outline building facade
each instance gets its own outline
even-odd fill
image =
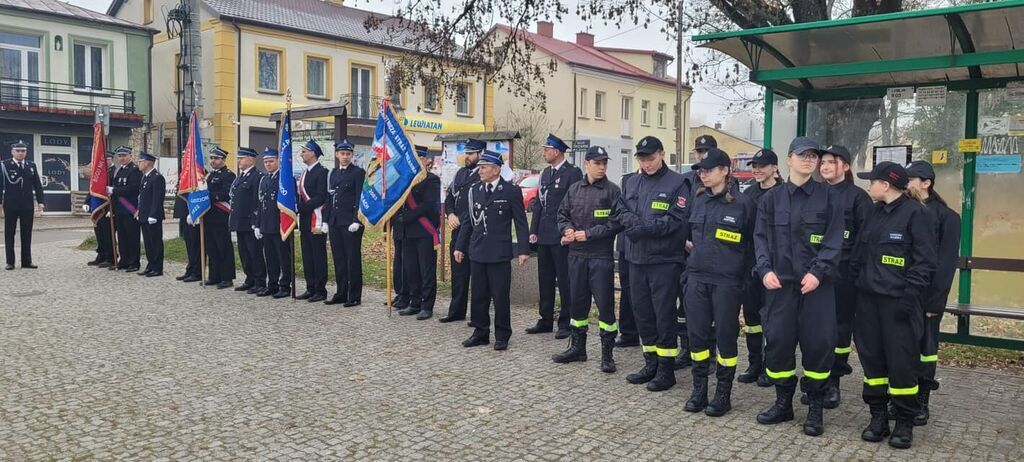
[[[94,123],[97,111],[109,117],[107,147],[123,144],[143,145],[146,140],[131,141],[133,130],[143,127],[150,118],[151,105],[149,55],[154,31],[146,27],[54,0],[0,0],[0,160],[11,157],[9,145],[20,140],[29,145],[29,156],[40,168],[47,213],[71,213],[73,191],[88,191]]]

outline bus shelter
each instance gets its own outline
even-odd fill
[[[794,136],[809,135],[823,144],[844,144],[854,153],[854,170],[869,170],[876,159],[921,159],[933,162],[937,173],[936,190],[962,217],[961,259],[948,306],[942,341],[1024,350],[1024,176],[1021,171],[1021,155],[1024,150],[1024,0],[1005,1],[700,35],[692,39],[705,47],[727,54],[750,69],[749,80],[765,88],[765,145],[783,151]]]

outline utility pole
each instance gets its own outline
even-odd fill
[[[682,83],[683,39],[683,11],[685,0],[679,0],[678,7],[676,29],[677,46],[676,65],[676,100],[675,105],[676,127],[676,171],[680,172],[684,162],[683,155],[683,143],[685,138],[683,132],[685,123],[683,115],[682,98],[683,87]]]
[[[201,70],[201,39],[199,27],[199,17],[200,0],[181,0],[177,6],[168,12],[167,21],[168,35],[173,38],[176,34],[179,39],[179,60],[176,64],[180,87],[176,89],[179,95],[177,121],[177,146],[176,153],[180,172],[181,158],[181,151],[187,142],[189,128],[188,123],[191,112],[197,107],[201,106],[202,91]]]

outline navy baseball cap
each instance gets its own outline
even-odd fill
[[[254,158],[258,157],[258,153],[254,149],[247,147],[240,147],[237,154],[241,157],[247,157]]]
[[[225,150],[218,146],[214,146],[209,155],[211,157],[221,158],[225,158],[227,157],[227,153]]]
[[[702,135],[695,140],[695,147],[694,149],[698,151],[707,150],[718,147],[717,141],[713,136],[709,135]]]
[[[818,153],[820,153],[820,145],[814,140],[808,137],[801,136],[801,137],[794,138],[790,144],[788,153],[793,154],[798,154],[808,150],[813,150]]]
[[[553,134],[549,134],[546,141],[544,145],[545,148],[553,148],[563,152],[568,151],[569,147],[563,140]]]
[[[591,146],[587,151],[585,155],[585,160],[605,160],[609,159],[608,154],[604,147],[598,146]]]
[[[778,157],[776,153],[770,149],[765,148],[758,151],[754,155],[747,163],[748,166],[753,164],[766,165],[778,165]]]
[[[479,165],[495,165],[499,167],[503,165],[503,161],[502,157],[499,153],[489,150],[485,150],[481,155],[479,162]]]
[[[691,170],[708,169],[716,167],[731,167],[731,161],[727,153],[717,148],[709,148],[701,161],[692,165]]]
[[[823,150],[822,150],[821,154],[831,154],[838,157],[842,158],[846,164],[852,164],[852,158],[850,153],[848,149],[841,145],[830,145]]]
[[[663,149],[663,144],[657,137],[651,136],[643,137],[636,146],[636,151],[635,155],[648,155]]]
[[[862,172],[857,174],[858,178],[870,180],[876,180],[885,181],[889,183],[893,186],[899,189],[906,189],[909,178],[906,169],[902,166],[893,162],[886,161],[878,163],[870,172]]]
[[[267,147],[269,148],[265,148],[262,154],[263,159],[264,158],[269,158],[271,157],[276,158],[278,157],[278,153],[275,149],[271,148]]]
[[[147,152],[144,151],[139,153],[138,159],[141,161],[151,161],[155,162],[157,159],[156,157]]]
[[[470,138],[465,142],[464,152],[480,152],[486,150],[486,142],[484,141]]]
[[[914,161],[907,165],[905,169],[908,177],[911,178],[918,178],[924,180],[935,180],[935,170],[930,162],[918,160],[920,161]]]

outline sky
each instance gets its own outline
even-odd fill
[[[656,18],[647,29],[633,25],[631,20],[626,20],[621,28],[596,22],[589,25],[571,13],[554,27],[554,34],[556,38],[567,41],[575,41],[575,33],[586,31],[595,35],[595,44],[599,46],[627,48],[648,49],[654,44],[657,51],[675,56],[676,43],[660,32],[660,28],[665,24]],[[728,101],[714,94],[700,84],[696,84],[690,103],[691,117],[691,126],[705,124],[712,125],[716,122],[722,122],[728,125],[732,116],[726,109]],[[391,13],[402,0],[348,0],[346,5],[383,13]],[[64,0],[72,4],[105,13],[111,0]],[[675,75],[675,62],[669,68],[669,74]],[[684,60],[684,70],[691,64]]]

